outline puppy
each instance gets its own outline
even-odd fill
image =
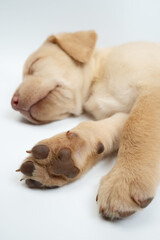
[[[102,178],[97,197],[100,215],[108,219],[117,219],[127,217],[145,207],[152,201],[158,185],[160,173],[160,61],[160,45],[155,43],[141,42],[125,44],[117,47],[102,49],[95,49],[97,34],[93,31],[82,31],[73,33],[65,33],[49,37],[40,48],[29,57],[24,66],[23,81],[16,91],[12,99],[12,107],[21,113],[30,121],[36,124],[41,124],[65,118],[71,115],[79,115],[84,111],[88,112],[96,121],[83,122],[71,130],[41,141],[35,145],[29,153],[29,157],[24,161],[19,170],[23,173],[27,185],[32,188],[47,188],[58,187],[76,180],[85,172],[109,153],[119,149],[117,162],[109,174]]]

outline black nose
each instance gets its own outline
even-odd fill
[[[34,162],[28,161],[26,162],[24,162],[21,167],[20,170],[24,175],[28,176],[32,176],[34,169],[35,171],[35,167],[33,163]]]

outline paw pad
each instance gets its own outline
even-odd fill
[[[27,179],[26,182],[27,186],[30,188],[42,188],[43,185],[39,182],[31,179]]]
[[[36,145],[34,148],[33,146],[32,153],[35,158],[40,160],[41,159],[46,159],[48,157],[50,150],[46,145]]]
[[[24,175],[28,176],[32,176],[33,172],[35,169],[35,167],[32,161],[26,161],[28,162],[24,162],[21,167],[20,170]]]
[[[100,154],[104,151],[104,145],[100,142],[98,142],[97,147],[97,153]]]
[[[121,219],[122,218],[129,217],[130,216],[136,212],[137,211],[128,211],[122,212],[118,211],[118,213]]]
[[[141,208],[145,208],[146,207],[150,204],[153,199],[154,198],[150,198],[143,200],[136,200],[134,197],[132,198],[134,202],[140,206]]]
[[[59,152],[57,156],[53,161],[52,167],[50,168],[52,173],[55,174],[60,175],[64,175],[69,178],[73,178],[77,176],[80,171],[79,170],[74,164],[74,163],[71,157],[71,150],[68,148],[62,148]]]

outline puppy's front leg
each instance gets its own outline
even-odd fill
[[[152,200],[155,194],[160,175],[160,93],[160,89],[158,88],[144,93],[139,98],[132,111],[126,123],[122,132],[120,146],[117,163],[116,164],[109,174],[102,178],[99,189],[98,197],[99,209],[103,216],[110,219],[113,219],[126,217],[147,206]]]
[[[61,186],[77,179],[85,172],[95,164],[107,154],[113,151],[118,149],[119,145],[119,141],[121,132],[128,115],[123,113],[119,113],[107,119],[99,121],[90,121],[81,123],[76,127],[71,130],[40,142],[29,151],[30,155],[21,166],[19,170],[23,173],[27,183],[29,187],[41,187],[39,188]]]

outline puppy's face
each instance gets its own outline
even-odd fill
[[[31,122],[39,124],[61,119],[65,118],[71,114],[80,114],[82,107],[82,99],[81,93],[83,78],[83,70],[84,66],[89,60],[95,45],[96,35],[93,31],[81,32],[69,34],[63,34],[49,37],[45,43],[35,52],[28,58],[24,66],[23,77],[23,81],[14,94],[11,102],[14,109],[19,111]],[[86,53],[87,41],[90,45],[92,42],[92,48],[90,52]],[[88,40],[85,38],[88,37]]]
[[[76,75],[81,75],[80,69],[76,66],[73,60],[55,44],[46,43],[36,52],[31,55],[27,60],[24,66],[23,81],[16,91],[12,100],[12,105],[14,109],[19,111],[29,120],[35,123],[43,123],[48,122],[54,120],[62,119],[68,116],[73,113],[76,103],[76,99],[74,94],[76,86],[76,83],[81,84],[81,82],[76,80]]]

